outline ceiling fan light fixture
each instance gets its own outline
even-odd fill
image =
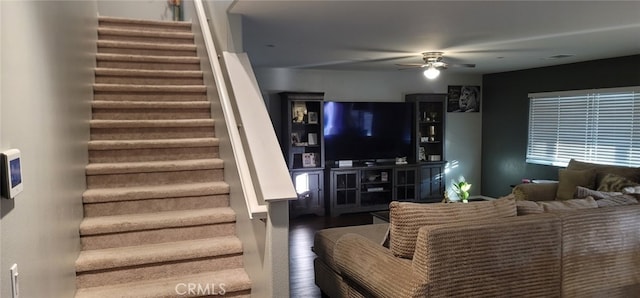
[[[427,67],[427,68],[423,73],[426,78],[429,79],[434,79],[438,77],[440,73],[440,71],[436,68],[433,66],[431,65]]]

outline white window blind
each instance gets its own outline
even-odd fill
[[[529,94],[530,101],[528,141],[526,159],[527,163],[561,166],[566,166],[570,159],[574,158],[583,161],[607,164],[629,166],[640,166],[640,87],[619,88],[542,93]]]

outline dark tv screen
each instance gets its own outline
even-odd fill
[[[413,131],[412,126],[413,104],[404,102],[345,102],[325,101],[324,106],[324,121],[325,159],[332,161],[342,160],[365,161],[387,159],[408,156],[412,153],[412,139]]]

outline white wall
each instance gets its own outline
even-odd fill
[[[85,189],[84,167],[87,163],[88,120],[91,116],[92,87],[96,48],[97,6],[95,1],[1,1],[1,45],[0,150],[18,147],[22,152],[24,191],[13,200],[0,199],[0,288],[0,297],[11,297],[9,267],[16,262],[19,266],[20,297],[72,297],[75,291],[75,261],[80,250],[78,230],[82,215],[82,194]]]
[[[98,13],[102,16],[145,19],[156,20],[173,20],[173,14],[167,0],[98,0]],[[184,16],[187,21],[191,17],[186,14]]]
[[[346,101],[404,101],[404,95],[412,93],[446,93],[448,85],[482,85],[482,75],[457,75],[449,74],[444,70],[436,80],[426,80],[419,71],[347,71],[264,68],[255,70],[258,82],[269,107],[277,131],[279,131],[280,116],[278,92],[285,91],[300,91],[325,92],[325,100]],[[446,180],[457,179],[462,176],[473,185],[471,195],[481,194],[481,125],[482,107],[480,113],[447,113],[446,124],[446,130],[445,157],[451,166]]]

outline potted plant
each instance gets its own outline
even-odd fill
[[[468,183],[465,181],[461,181],[457,183],[452,183],[455,192],[459,198],[461,202],[466,203],[468,203],[469,191],[472,185]]]

